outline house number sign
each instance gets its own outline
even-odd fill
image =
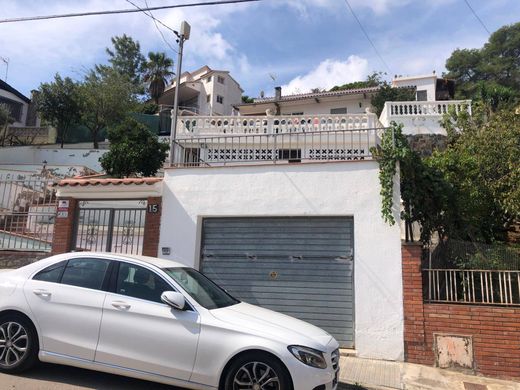
[[[148,212],[151,213],[158,213],[159,211],[159,205],[157,204],[148,204]]]

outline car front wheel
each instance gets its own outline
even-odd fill
[[[267,354],[259,353],[254,353],[241,356],[233,362],[228,371],[225,380],[225,385],[224,390],[292,390],[290,376],[285,367],[275,358]]]
[[[9,314],[5,315],[0,315],[0,372],[11,373],[18,373],[26,370],[33,366],[37,359],[38,349],[38,342],[36,332],[32,323],[23,316],[18,314]]]

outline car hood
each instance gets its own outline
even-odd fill
[[[246,331],[268,337],[275,340],[286,342],[295,345],[303,345],[325,351],[328,344],[332,341],[332,336],[325,331],[311,324],[283,314],[267,309],[242,302],[238,304],[223,308],[211,310],[211,314],[219,320],[234,326],[242,331]]]

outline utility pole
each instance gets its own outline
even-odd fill
[[[177,42],[179,43],[176,77],[176,83],[174,95],[174,107],[171,112],[172,120],[170,136],[170,168],[174,165],[175,158],[174,154],[175,150],[175,143],[176,137],[177,123],[179,104],[179,94],[181,75],[182,64],[183,50],[184,42],[189,39],[190,35],[191,27],[186,21],[183,21],[181,25],[180,31],[176,34],[178,38]]]
[[[5,77],[4,81],[7,82],[8,73],[9,67],[9,58],[0,57],[0,61],[1,59],[6,65]]]

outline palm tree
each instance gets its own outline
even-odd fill
[[[145,67],[146,68],[145,72],[144,79],[148,84],[148,88],[151,96],[154,100],[157,105],[160,97],[163,94],[167,84],[170,79],[174,74],[171,69],[173,66],[173,60],[165,55],[163,52],[149,52],[147,61]]]

